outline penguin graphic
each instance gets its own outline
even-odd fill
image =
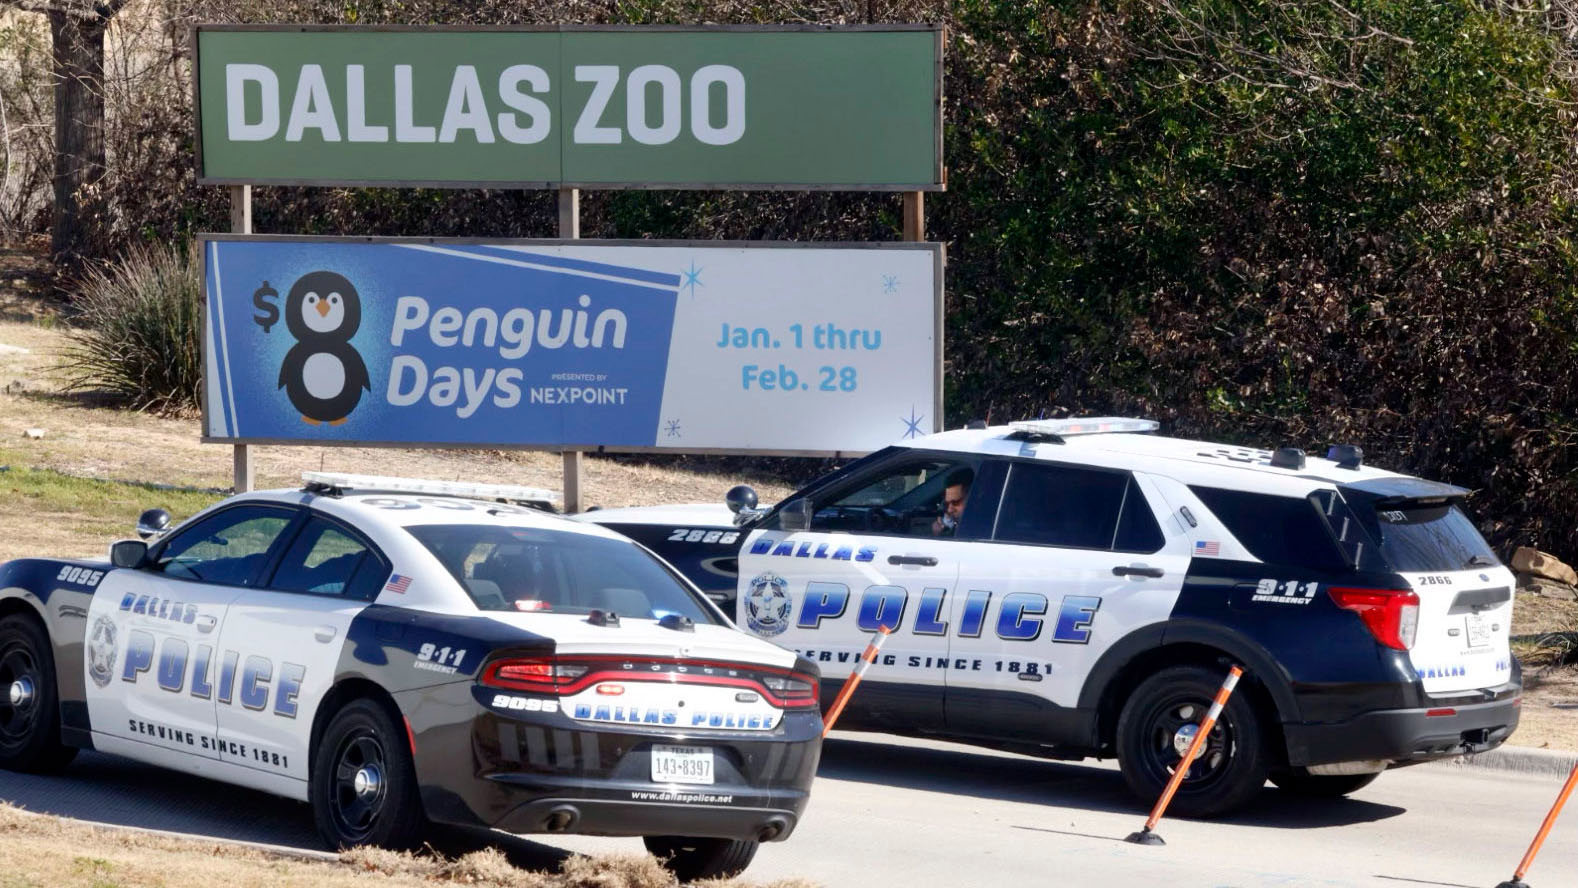
[[[361,313],[358,294],[352,284],[341,274],[328,271],[314,271],[303,276],[292,287],[284,305],[287,327],[297,341],[282,361],[278,383],[307,423],[341,425],[358,404],[363,389],[370,391],[369,371],[350,341],[359,328]]]

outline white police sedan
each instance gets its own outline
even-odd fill
[[[685,880],[743,870],[761,841],[786,839],[797,825],[820,754],[819,671],[809,660],[736,630],[696,588],[649,552],[611,532],[521,505],[543,494],[522,488],[311,474],[303,488],[232,496],[149,542],[126,540],[112,546],[110,563],[25,559],[0,564],[0,767],[16,770],[58,769],[87,747],[309,802],[328,846],[419,844],[428,821],[534,832],[638,835]]]

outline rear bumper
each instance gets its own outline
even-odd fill
[[[776,841],[788,838],[804,810],[820,756],[821,717],[814,710],[790,712],[773,731],[665,730],[576,722],[561,713],[496,713],[469,700],[455,700],[456,708],[474,709],[472,717],[423,727],[424,706],[413,707],[417,773],[425,812],[435,822],[496,828],[516,833],[558,832],[618,836],[671,835]],[[705,746],[714,752],[714,784],[700,785],[658,783],[651,780],[651,750],[654,744]]]
[[[1502,744],[1515,731],[1521,710],[1521,687],[1513,686],[1509,689],[1497,689],[1496,699],[1475,703],[1438,701],[1435,707],[1370,711],[1341,722],[1314,724],[1283,724],[1290,765],[1304,766],[1366,760],[1388,760],[1395,766],[1490,750]]]
[[[785,840],[795,828],[809,796],[804,791],[772,793],[738,792],[728,787],[706,786],[682,787],[631,784],[623,787],[604,782],[567,788],[563,793],[544,792],[544,788],[516,775],[500,775],[495,778],[513,798],[527,798],[492,826],[511,833],[542,833],[559,832],[613,836],[685,835],[768,841]]]

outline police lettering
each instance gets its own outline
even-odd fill
[[[826,543],[801,542],[797,548],[795,543],[786,540],[775,543],[772,539],[763,538],[757,540],[752,546],[749,554],[758,555],[764,554],[772,556],[863,562],[872,562],[875,558],[877,547],[861,547],[858,551],[848,546],[831,547]]]
[[[128,729],[129,733],[175,745],[183,745],[239,759],[246,759],[266,765],[288,769],[288,755],[270,751],[211,735],[200,735],[183,728],[135,719],[128,719]]]
[[[771,729],[776,725],[777,713],[716,712],[696,711],[681,714],[677,709],[660,709],[631,706],[577,704],[572,712],[575,719],[614,723],[730,729]]]
[[[119,606],[120,611],[149,616],[153,618],[188,624],[194,623],[198,614],[197,606],[146,595],[139,595],[127,592]]]
[[[152,632],[134,628],[129,634],[121,679],[136,684],[145,673],[153,672],[156,685],[160,690],[172,693],[187,691],[194,697],[207,700],[215,696],[214,672],[215,650],[211,645],[198,645],[194,653],[184,639],[168,637],[157,643],[157,664],[155,660],[156,639]],[[277,716],[294,719],[298,713],[298,699],[306,671],[304,665],[282,662],[276,680],[274,664],[270,659],[257,655],[246,655],[238,683],[236,673],[242,655],[235,651],[225,651],[220,662],[217,701],[230,706],[237,697],[244,708],[256,711],[270,710]]]
[[[1089,644],[1091,628],[1102,601],[1099,596],[1064,595],[1053,614],[1049,597],[1035,592],[1015,592],[1002,596],[992,626],[997,638],[1007,641],[1035,641],[1050,624],[1053,643]],[[949,634],[948,588],[932,587],[921,589],[917,608],[909,609],[911,590],[901,586],[879,584],[866,587],[854,609],[857,628],[864,632],[898,631],[911,613],[910,631],[916,635],[942,636]],[[806,584],[796,624],[799,629],[819,630],[825,621],[838,620],[851,610],[851,589],[842,583],[811,581]],[[987,590],[970,590],[966,594],[956,633],[965,638],[979,637],[987,623],[988,611],[995,594]]]

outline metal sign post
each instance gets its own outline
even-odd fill
[[[935,324],[936,361],[934,372],[938,382],[932,407],[931,431],[936,432],[943,431],[945,342],[944,315],[939,305]],[[906,191],[902,197],[902,210],[903,240],[907,242],[924,242],[925,236],[924,191]]]
[[[233,185],[228,187],[231,204],[231,225],[233,233],[244,234],[252,234],[251,185]],[[233,485],[237,494],[255,489],[255,471],[248,444],[239,444],[233,447]]]
[[[578,450],[567,450],[562,452],[563,464],[563,508],[566,513],[574,514],[584,510],[582,486],[584,463],[583,451]],[[565,239],[580,239],[579,188],[559,188],[558,193],[558,223],[559,237]]]

